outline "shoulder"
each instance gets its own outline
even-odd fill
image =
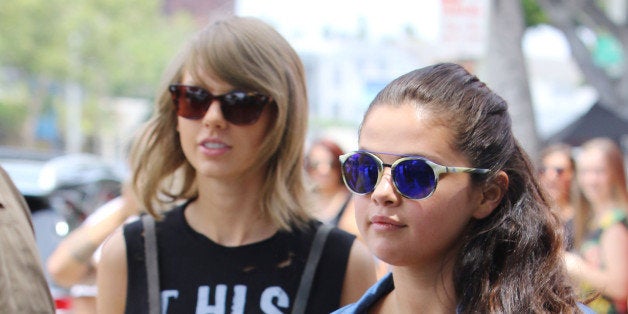
[[[370,308],[386,295],[390,293],[394,288],[394,284],[392,274],[389,273],[378,281],[378,282],[370,287],[361,297],[357,302],[350,304],[335,311],[333,314],[363,313],[367,313]]]
[[[327,237],[324,243],[323,260],[333,260],[337,267],[340,265],[347,265],[347,261],[349,260],[352,247],[355,242],[355,236],[333,226],[329,225],[325,225],[319,222],[318,221],[312,230],[311,240],[313,245],[315,235],[318,230],[323,227],[330,229],[329,230]]]
[[[620,208],[615,209],[607,212],[601,217],[600,222],[600,226],[605,229],[617,224],[623,224],[624,226],[628,226],[628,214],[625,210]]]
[[[626,212],[622,209],[616,209],[606,213],[600,220],[600,225],[602,229],[602,240],[611,238],[613,242],[617,239],[628,239],[628,216]]]
[[[333,227],[330,232],[329,234],[329,238],[330,242],[335,243],[339,245],[349,246],[350,247],[356,238],[356,236],[343,230],[338,228],[339,227]]]
[[[118,228],[103,242],[102,249],[102,254],[100,263],[113,264],[122,264],[122,261],[126,262],[126,247],[122,228]]]
[[[368,287],[376,281],[376,274],[375,257],[366,246],[360,241],[354,241],[351,247],[349,255],[347,275],[349,277],[355,277],[356,279],[360,278],[368,283]]]
[[[122,313],[126,304],[127,286],[127,273],[128,275],[126,248],[124,241],[122,228],[119,228],[108,237],[103,244],[102,253],[98,266],[97,279],[98,295],[97,306],[98,312],[105,312],[110,313],[115,312]]]
[[[577,305],[581,312],[581,313],[588,314],[595,314],[595,311],[586,305],[583,304],[578,302]]]
[[[167,229],[171,226],[179,224],[180,220],[183,219],[183,211],[186,205],[184,203],[183,205],[179,205],[165,212],[160,219],[155,219],[155,226],[161,230],[163,229]],[[138,218],[140,218],[126,224],[125,223],[124,232],[125,237],[133,237],[141,235],[143,228],[143,223],[141,217],[150,214],[145,213]]]

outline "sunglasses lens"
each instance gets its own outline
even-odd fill
[[[342,174],[347,187],[354,192],[360,194],[366,194],[371,192],[374,190],[378,180],[380,171],[379,164],[372,156],[362,153],[355,153],[346,159],[342,166]]]
[[[395,184],[400,193],[409,198],[414,199],[421,199],[430,195],[434,190],[436,186],[436,178],[433,170],[424,160],[418,159],[409,159],[401,162],[394,167],[392,176]]]
[[[225,119],[231,123],[238,125],[245,125],[254,123],[258,120],[263,110],[265,104],[269,102],[270,98],[267,96],[257,94],[253,94],[237,91],[225,94],[221,102],[222,104],[221,109]]]
[[[173,101],[176,105],[177,111],[177,115],[189,119],[201,119],[207,111],[211,102],[212,97],[206,91],[201,88],[189,86],[171,86],[170,89]]]
[[[218,96],[214,96],[201,87],[178,85],[171,85],[169,89],[172,99],[176,106],[178,116],[189,119],[202,119],[207,112],[212,102],[217,99],[220,101],[222,114],[227,121],[236,125],[246,125],[255,123],[259,118],[265,105],[271,101],[270,97],[254,93],[248,93],[240,91],[236,91]]]

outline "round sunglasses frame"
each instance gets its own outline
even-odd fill
[[[409,155],[403,155],[381,152],[373,152],[362,150],[358,150],[341,155],[339,158],[341,165],[341,174],[346,187],[354,194],[363,195],[372,193],[377,187],[381,180],[384,168],[389,166],[391,169],[391,182],[397,192],[405,198],[413,200],[419,200],[428,198],[435,192],[441,174],[448,173],[461,173],[484,174],[488,173],[491,170],[487,169],[466,167],[450,167],[441,165],[431,161],[421,156]],[[434,185],[427,195],[418,198],[412,197],[400,191],[396,181],[394,171],[397,165],[408,160],[419,160],[423,161],[432,169],[434,176]],[[378,177],[372,188],[366,192],[358,192],[351,188],[347,181],[345,173],[345,162],[352,156],[357,154],[363,154],[373,159],[378,166]],[[384,163],[376,154],[389,155],[401,157],[390,164]]]

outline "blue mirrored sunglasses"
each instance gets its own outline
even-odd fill
[[[384,167],[390,167],[391,171],[392,181],[395,188],[401,195],[409,199],[423,199],[432,195],[436,188],[440,175],[444,173],[455,173],[459,172],[481,174],[489,173],[489,169],[485,169],[462,167],[449,167],[437,164],[427,159],[417,156],[403,156],[391,164],[386,164],[378,157],[371,152],[365,151],[355,151],[340,156],[341,168],[342,176],[346,186],[354,193],[359,194],[367,194],[374,191],[382,176]],[[376,153],[380,154],[400,156],[395,154],[383,153]]]

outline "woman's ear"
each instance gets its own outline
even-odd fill
[[[477,219],[481,219],[486,217],[491,214],[493,210],[497,207],[506,193],[508,187],[509,179],[507,174],[503,171],[499,171],[494,178],[485,184],[482,188],[482,194],[479,206],[473,213],[473,217]]]

